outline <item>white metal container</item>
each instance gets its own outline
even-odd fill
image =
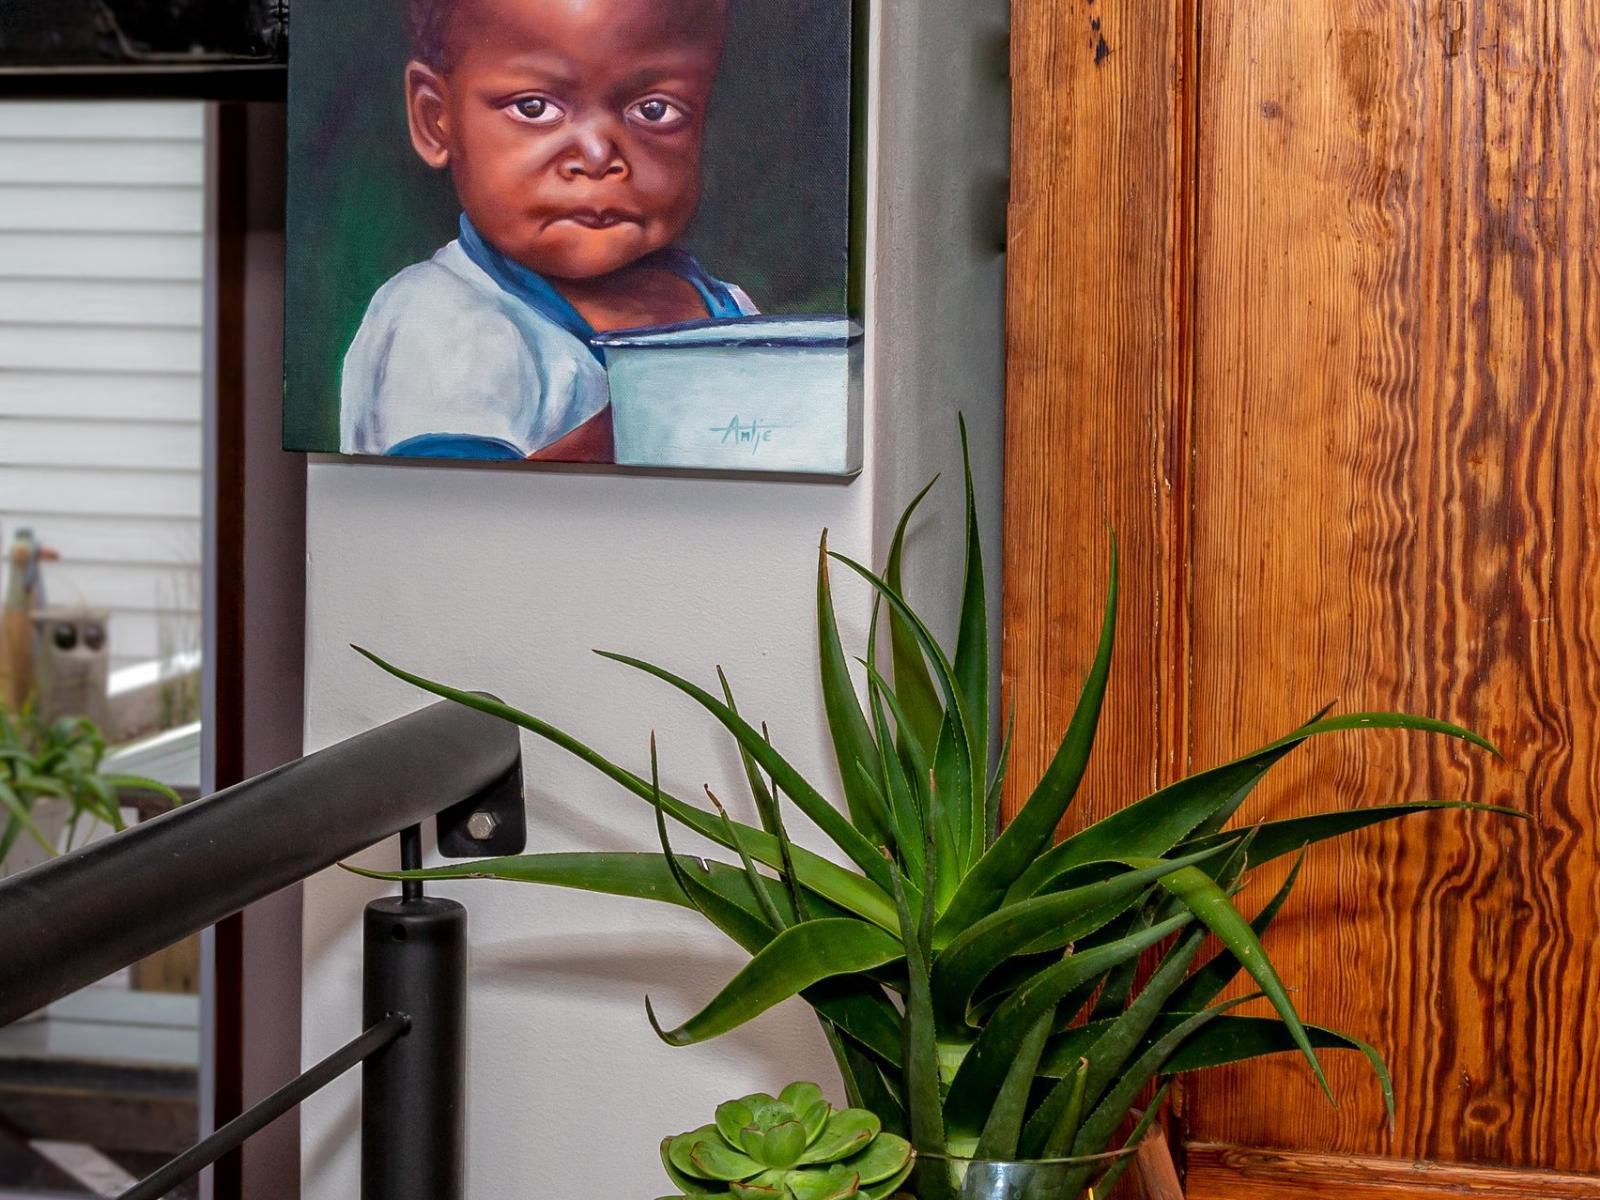
[[[861,327],[841,316],[757,316],[609,333],[593,339],[606,354],[617,463],[632,466],[847,475],[861,470]]]

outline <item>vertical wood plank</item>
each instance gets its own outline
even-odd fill
[[[1021,0],[1013,6],[1014,158],[1009,250],[1006,573],[1003,679],[1006,702],[1016,707],[1017,735],[1006,808],[1009,815],[1038,779],[1070,718],[1096,639],[1107,578],[1109,534],[1119,536],[1123,559],[1122,634],[1097,757],[1070,820],[1080,824],[1155,786],[1171,759],[1174,728],[1181,728],[1184,689],[1174,685],[1184,657],[1174,634],[1183,626],[1182,544],[1171,536],[1186,506],[1187,435],[1184,418],[1179,302],[1186,288],[1182,175],[1186,120],[1180,89],[1181,6],[1109,0]]]

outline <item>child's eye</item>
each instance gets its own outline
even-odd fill
[[[687,113],[673,102],[657,97],[651,97],[636,103],[629,108],[627,115],[645,124],[658,129],[665,129],[678,126],[687,120]]]
[[[534,96],[517,99],[506,106],[505,111],[515,119],[527,123],[537,125],[550,125],[559,121],[566,114],[559,106],[547,98]]]

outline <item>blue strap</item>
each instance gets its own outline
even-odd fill
[[[460,243],[468,258],[481,268],[503,289],[555,324],[571,333],[584,344],[601,364],[605,363],[604,351],[592,345],[591,340],[598,332],[544,277],[507,257],[486,243],[464,212],[460,219]]]
[[[460,221],[460,243],[468,258],[482,269],[503,289],[552,322],[575,336],[603,366],[606,361],[604,350],[592,343],[598,332],[544,277],[506,256],[486,242],[463,212]],[[692,255],[676,247],[667,247],[648,256],[639,264],[671,271],[696,289],[711,319],[731,319],[744,315],[729,286],[708,274]]]

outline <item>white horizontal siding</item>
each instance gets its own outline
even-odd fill
[[[141,280],[37,279],[12,279],[0,281],[0,323],[76,325],[124,325],[140,327],[173,327],[198,330],[202,322],[201,297],[192,282],[168,282]]]
[[[0,453],[10,465],[46,467],[53,466],[102,467],[113,463],[117,469],[199,471],[201,467],[201,433],[197,424],[158,424],[115,421],[66,421],[32,418],[0,418]]]
[[[49,602],[109,609],[112,663],[130,664],[197,647],[200,550],[204,117],[200,104],[0,103],[0,529],[6,537],[23,524],[62,556],[46,570]]]
[[[197,235],[166,234],[46,233],[0,233],[0,278],[172,280],[199,282],[202,268],[202,238]],[[0,163],[5,148],[0,147]]]
[[[161,232],[200,234],[203,230],[203,208],[200,190],[192,187],[154,187],[131,189],[114,184],[88,185],[26,185],[0,181],[0,226],[12,230],[58,231],[64,228],[87,232]]]
[[[107,326],[94,328],[0,324],[0,369],[104,371],[135,373],[199,372],[202,365],[202,340],[199,330],[133,329]]]
[[[62,419],[113,419],[189,423],[196,421],[196,400],[200,383],[198,372],[181,372],[132,376],[72,371],[10,371],[0,371],[0,416],[44,416]]]
[[[201,105],[110,102],[28,102],[8,101],[0,106],[0,138],[61,143],[115,139],[125,142],[176,140],[191,144],[199,143],[204,133],[204,111]]]

